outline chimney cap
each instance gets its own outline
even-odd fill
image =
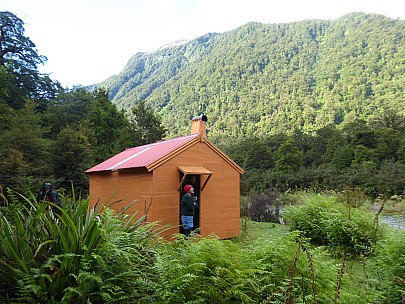
[[[199,120],[207,122],[207,116],[203,114],[202,115],[193,117],[192,120],[193,121],[197,121]]]

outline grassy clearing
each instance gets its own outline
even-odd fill
[[[243,243],[252,240],[260,238],[278,238],[290,233],[290,227],[287,225],[273,223],[263,222],[256,222],[252,220],[246,219],[241,219],[241,227],[245,227],[241,231],[241,237],[237,240],[239,240]]]

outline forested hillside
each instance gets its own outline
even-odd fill
[[[10,188],[22,193],[36,190],[44,180],[52,181],[56,187],[88,189],[88,179],[85,170],[127,148],[154,142],[165,138],[190,134],[190,117],[203,113],[208,116],[208,138],[246,170],[241,180],[241,193],[264,192],[274,189],[282,191],[307,188],[340,190],[358,187],[368,195],[403,195],[405,187],[405,112],[404,108],[405,60],[404,42],[405,22],[377,15],[351,14],[334,21],[305,21],[296,23],[267,25],[251,23],[224,34],[208,34],[190,42],[165,48],[149,54],[138,53],[131,59],[123,72],[107,80],[102,86],[111,90],[82,88],[63,89],[58,82],[39,72],[37,67],[46,61],[46,57],[38,53],[33,42],[24,35],[24,22],[9,12],[0,12],[0,191]]]
[[[310,132],[330,124],[343,125],[358,119],[369,120],[380,116],[385,109],[404,115],[405,52],[404,41],[405,21],[395,20],[379,15],[352,13],[333,21],[312,20],[283,24],[270,24],[250,23],[223,34],[208,34],[183,45],[159,50],[153,53],[138,53],[131,58],[123,71],[118,75],[111,77],[100,85],[110,89],[110,98],[120,108],[127,109],[143,99],[162,115],[164,125],[169,129],[169,136],[187,134],[189,130],[189,120],[193,115],[205,113],[209,120],[209,137],[218,143],[226,138],[263,137],[270,134],[289,133],[295,130]]]

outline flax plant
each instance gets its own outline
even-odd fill
[[[153,224],[143,225],[143,218],[125,215],[125,210],[117,214],[108,208],[100,207],[89,210],[88,200],[64,197],[64,207],[60,209],[60,216],[49,211],[49,203],[36,203],[33,197],[14,195],[8,207],[2,209],[0,216],[0,295],[0,302],[47,303],[111,303],[118,302],[123,303],[134,297],[130,284],[136,284],[136,278],[142,277],[143,272],[149,266],[147,262],[153,258],[153,244],[159,229]]]

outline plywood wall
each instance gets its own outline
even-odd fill
[[[127,211],[128,214],[138,213],[139,217],[144,215],[145,206],[148,206],[152,198],[152,180],[153,174],[149,173],[145,170],[128,170],[124,171],[117,171],[109,173],[90,174],[90,206],[94,207],[97,203],[101,205],[110,206],[115,210],[120,211],[130,206]]]

